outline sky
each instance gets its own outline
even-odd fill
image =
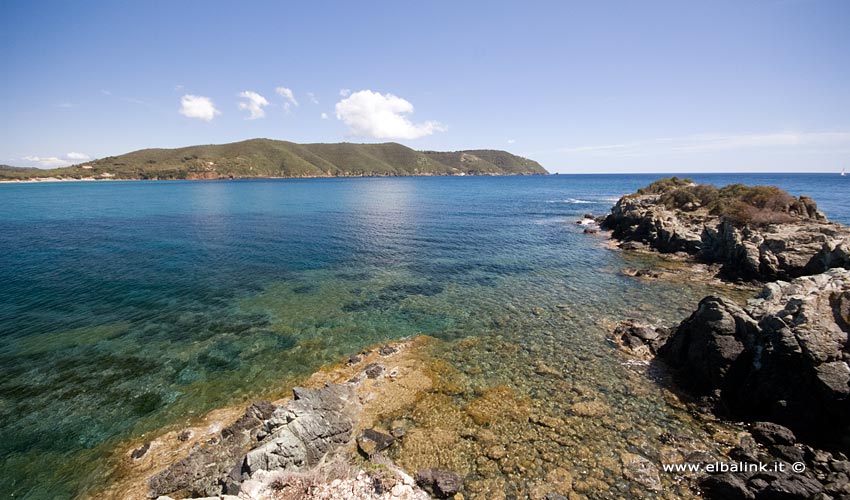
[[[837,171],[850,166],[850,0],[586,1],[269,2],[157,1],[132,2],[3,0],[0,7],[0,163],[19,166],[58,167],[144,148],[232,142],[257,137],[304,142],[395,142],[426,150],[503,149],[537,160],[552,173],[606,172]]]

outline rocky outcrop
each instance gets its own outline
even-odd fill
[[[762,281],[786,280],[806,275],[816,274],[835,267],[850,268],[850,228],[827,220],[809,197],[800,197],[795,203],[795,211],[780,223],[757,225],[734,224],[725,218],[703,209],[685,210],[669,208],[661,202],[661,195],[630,195],[620,198],[601,226],[612,231],[612,237],[621,241],[621,247],[635,248],[644,245],[663,253],[684,252],[705,262],[723,264],[723,274],[729,278]]]
[[[387,456],[388,449],[404,441],[406,422],[396,420],[387,428],[380,426],[381,416],[410,404],[432,383],[429,373],[421,368],[420,350],[431,341],[426,336],[413,339],[363,351],[344,365],[316,372],[303,383],[309,388],[294,388],[294,399],[253,404],[241,417],[220,432],[214,430],[240,413],[233,410],[210,416],[203,425],[164,434],[143,445],[124,452],[128,466],[141,473],[116,486],[114,498],[137,498],[142,490],[149,498],[210,500],[214,498],[247,500],[426,500],[432,497]],[[436,491],[461,490],[462,480],[448,471],[441,471]],[[185,458],[173,463],[176,452]],[[132,490],[132,496],[123,495]]]
[[[629,320],[618,324],[610,340],[632,356],[644,359],[656,357],[672,368],[679,387],[685,389],[717,415],[729,419],[749,421],[750,441],[743,440],[729,451],[729,457],[742,466],[737,469],[699,475],[696,479],[705,497],[711,499],[807,499],[850,498],[850,421],[850,270],[838,268],[817,275],[770,283],[744,307],[722,297],[710,296],[703,299],[694,313],[673,329],[654,328]],[[747,468],[768,463],[768,470]]]
[[[149,498],[177,492],[182,495],[209,496],[238,493],[243,482],[259,471],[296,471],[316,465],[329,451],[351,440],[357,416],[354,388],[349,385],[329,385],[319,390],[294,388],[294,399],[285,406],[275,407],[268,403],[258,403],[250,407],[242,418],[222,431],[220,435],[151,479]]]
[[[850,349],[847,341],[850,330],[850,270],[833,269],[820,275],[802,277],[790,282],[769,283],[744,309],[721,297],[708,296],[701,301],[697,310],[676,328],[657,353],[667,364],[677,369],[681,383],[698,394],[711,398],[723,410],[737,418],[775,422],[814,442],[846,450],[850,449]]]
[[[275,407],[267,402],[260,402],[250,406],[242,417],[222,431],[188,456],[172,465],[152,478],[149,483],[148,498],[155,498],[159,496],[177,492],[185,495],[210,496],[221,494],[225,488],[228,475],[249,448],[257,443],[265,421],[275,412]]]

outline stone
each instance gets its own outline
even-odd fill
[[[805,500],[822,491],[823,487],[818,481],[800,474],[791,474],[784,477],[781,477],[771,482],[763,489],[758,492],[757,497],[760,499],[796,499]]]
[[[398,350],[397,348],[391,345],[386,344],[379,347],[378,352],[380,356],[385,356],[383,357],[389,356],[399,351]]]
[[[658,468],[648,459],[640,455],[629,453],[621,453],[621,459],[623,474],[626,478],[636,482],[642,485],[649,490],[654,491],[661,491],[662,488]]]
[[[462,481],[458,475],[452,472],[436,468],[427,468],[416,473],[415,477],[416,483],[426,491],[435,497],[443,499],[448,498],[460,492],[462,485]]]
[[[190,430],[183,430],[177,435],[177,439],[180,441],[184,442],[189,440],[194,436],[194,432]]]
[[[371,363],[365,367],[364,372],[369,379],[375,379],[379,377],[385,370],[382,364],[376,363]]]
[[[755,499],[755,494],[747,486],[745,479],[733,473],[721,473],[723,474],[710,475],[706,476],[700,481],[699,485],[705,497],[712,500],[750,500]]]
[[[583,417],[597,417],[609,413],[609,407],[602,402],[593,400],[595,401],[586,401],[578,402],[572,405],[571,410],[575,415]]]
[[[778,424],[770,422],[754,422],[750,427],[751,432],[756,441],[765,445],[792,445],[796,442],[796,438],[791,430]]]
[[[489,458],[495,460],[500,460],[507,455],[507,451],[503,446],[499,445],[492,445],[485,450],[485,455]]]
[[[572,475],[566,469],[558,467],[549,471],[546,475],[546,482],[554,493],[564,495],[568,494],[572,488]]]
[[[360,451],[368,457],[385,450],[391,446],[395,442],[395,438],[393,436],[371,429],[365,429],[357,438],[357,444]]]
[[[659,355],[672,366],[679,369],[684,383],[701,394],[707,394],[723,385],[726,376],[736,364],[745,363],[747,359],[737,360],[746,348],[754,345],[758,331],[758,323],[753,319],[737,304],[721,297],[709,296],[701,300],[696,311],[679,325],[669,339],[659,350]]]
[[[146,455],[149,450],[151,446],[151,442],[147,442],[142,445],[136,448],[132,451],[130,455],[133,460],[138,460],[142,458]]]

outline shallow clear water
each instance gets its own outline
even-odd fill
[[[538,177],[337,179],[186,182],[128,182],[0,185],[0,491],[17,498],[73,498],[108,472],[101,460],[116,442],[205,413],[209,409],[275,392],[283,384],[373,343],[423,333],[451,342],[440,355],[466,376],[467,392],[456,395],[457,404],[500,383],[556,416],[579,397],[557,396],[559,385],[533,373],[534,363],[545,362],[614,408],[614,421],[638,414],[657,429],[688,427],[680,409],[666,407],[649,377],[633,375],[605,342],[603,322],[629,316],[655,317],[672,322],[684,316],[707,290],[704,286],[660,283],[650,285],[618,274],[631,257],[606,249],[603,238],[584,234],[573,222],[586,212],[605,213],[618,197],[654,180],[658,175],[560,176]],[[716,183],[778,184],[795,194],[812,194],[832,220],[850,223],[849,181],[836,175],[698,175],[695,180]],[[609,422],[605,439],[626,439],[627,429]],[[594,436],[585,436],[569,446],[592,446]]]

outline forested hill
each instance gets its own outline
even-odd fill
[[[40,177],[137,179],[199,179],[277,177],[392,176],[428,175],[504,175],[547,174],[546,170],[535,161],[498,150],[475,150],[451,152],[417,151],[397,143],[367,144],[340,143],[332,144],[303,144],[267,139],[253,139],[240,142],[218,145],[203,145],[172,149],[146,149],[56,169],[0,168],[0,179],[22,179]]]

